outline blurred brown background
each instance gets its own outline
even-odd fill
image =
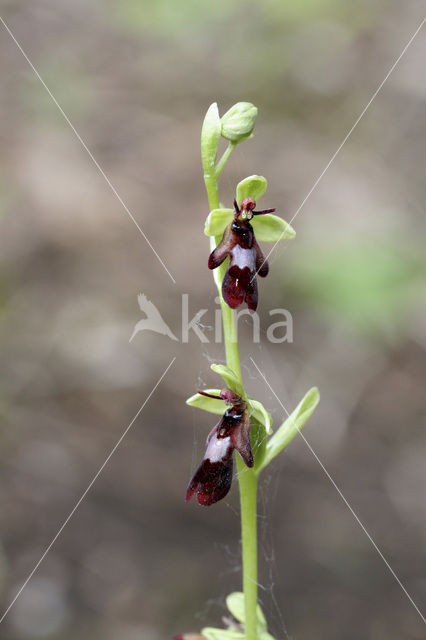
[[[219,383],[208,364],[224,359],[223,347],[212,343],[216,292],[206,265],[209,244],[201,232],[207,209],[199,158],[200,127],[207,106],[217,99],[222,115],[235,101],[250,100],[260,108],[254,138],[236,150],[221,179],[221,200],[229,206],[237,181],[255,172],[267,176],[270,185],[262,202],[289,221],[423,18],[424,2],[317,0],[285,2],[137,0],[74,2],[1,2],[0,13],[175,278],[173,284],[6,31],[0,24],[1,80],[0,121],[0,317],[1,377],[0,486],[1,508],[0,595],[4,611],[171,360],[177,360],[0,627],[1,638],[166,640],[175,634],[221,623],[225,594],[240,587],[238,498],[235,485],[227,500],[207,510],[182,500],[187,483],[200,459],[214,418],[185,406],[184,400],[200,386]],[[425,324],[424,185],[425,32],[423,28],[293,223],[298,237],[273,253],[269,278],[260,282],[260,312],[263,328],[271,322],[267,310],[285,306],[294,316],[294,343],[252,345],[249,319],[241,323],[243,364],[248,390],[271,409],[277,426],[283,417],[280,407],[249,362],[252,355],[288,409],[293,408],[310,385],[320,386],[321,405],[305,429],[305,435],[418,606],[424,606],[425,452],[424,427]],[[426,626],[300,437],[264,477],[260,500],[261,600],[277,640],[424,639]],[[190,311],[209,308],[202,320],[211,343],[202,345],[194,334],[187,345],[146,331],[128,340],[141,314],[136,301],[140,291],[153,301],[178,337],[181,330],[181,293],[189,293]]]

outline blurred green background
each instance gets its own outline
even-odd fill
[[[0,342],[2,371],[0,390],[0,599],[4,611],[174,355],[177,360],[1,625],[1,638],[166,640],[175,634],[221,624],[226,593],[240,586],[238,498],[235,486],[225,501],[207,510],[183,501],[186,484],[204,452],[204,440],[215,418],[184,406],[184,400],[200,386],[218,384],[209,363],[224,360],[223,348],[212,341],[216,291],[206,265],[209,243],[202,233],[207,208],[199,157],[200,126],[209,103],[217,101],[222,114],[237,100],[251,101],[260,108],[254,138],[236,149],[221,179],[221,200],[229,207],[237,181],[255,172],[266,176],[270,187],[261,202],[289,221],[423,18],[423,1],[348,0],[175,2],[138,0],[74,2],[0,2],[0,13],[175,278],[174,285],[71,130],[4,27],[0,24]],[[262,328],[270,325],[269,309],[284,307],[293,313],[293,344],[251,343],[251,322],[246,316],[240,323],[244,374],[249,392],[265,403],[278,425],[283,416],[280,407],[249,362],[252,355],[290,411],[310,385],[320,386],[321,404],[304,434],[419,607],[426,593],[424,568],[425,490],[425,266],[424,169],[426,28],[422,29],[294,221],[297,237],[274,250],[269,277],[259,283]],[[424,623],[300,437],[263,478],[260,500],[260,597],[276,639],[414,640],[424,638]],[[199,308],[209,308],[202,321],[209,344],[192,335],[188,345],[147,331],[128,341],[140,314],[136,299],[140,291],[153,301],[178,337],[181,330],[181,293],[188,293],[191,317]]]

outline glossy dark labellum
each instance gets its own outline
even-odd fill
[[[219,397],[200,392],[201,394],[224,400],[226,404],[230,405],[219,422],[210,433],[207,439],[205,456],[190,482],[186,494],[186,501],[190,500],[192,496],[196,493],[198,504],[206,506],[211,505],[225,497],[229,491],[231,486],[233,473],[233,451],[237,450],[247,466],[252,467],[254,463],[250,440],[250,416],[243,399],[228,389],[223,389]]]
[[[256,240],[253,228],[249,221],[255,215],[260,215],[274,212],[276,209],[269,209],[257,212],[253,210],[257,204],[250,198],[246,198],[239,209],[237,202],[234,200],[235,215],[233,221],[226,227],[221,242],[209,256],[208,265],[209,269],[216,269],[229,255],[229,263],[222,284],[222,295],[227,304],[233,309],[245,302],[251,311],[256,311],[258,302],[258,294],[256,276],[258,274],[265,278],[269,270],[268,264]]]

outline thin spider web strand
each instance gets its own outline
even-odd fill
[[[3,18],[0,15],[0,21],[16,45],[23,56],[38,79],[73,132],[108,185],[111,190],[126,212],[158,260],[175,285],[176,281],[155,249],[137,221],[100,165],[89,148],[86,144],[57,100],[28,56]]]
[[[426,18],[424,18],[405,46],[400,54],[387,73],[385,77],[379,85],[362,111],[325,167],[318,177],[289,222],[290,226],[314,191],[333,162],[365,114],[400,61],[420,31],[426,21]],[[253,280],[257,275],[276,247],[286,232],[283,232],[279,239],[275,243],[265,258],[262,264],[256,272],[252,279]]]
[[[177,358],[174,357],[157,382],[117,442],[77,502],[40,558],[4,612],[0,619],[0,624],[2,623],[17,600],[20,596],[31,579],[36,572],[43,561],[81,504],[103,470],[108,463],[134,423],[165,376]]]
[[[320,465],[329,480],[334,487],[345,504],[381,558],[396,581],[405,594],[412,605],[426,625],[426,619],[413,599],[393,569],[358,516],[330,474],[310,444],[299,428],[298,432],[316,460]],[[289,413],[259,367],[255,362],[251,356],[250,359],[284,411],[290,419],[290,415]]]

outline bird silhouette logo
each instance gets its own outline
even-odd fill
[[[138,296],[138,303],[142,312],[146,314],[146,318],[141,319],[135,326],[132,334],[129,340],[130,343],[138,333],[145,330],[149,330],[164,335],[166,335],[173,340],[178,341],[178,338],[174,335],[156,307],[144,294],[140,293]]]

